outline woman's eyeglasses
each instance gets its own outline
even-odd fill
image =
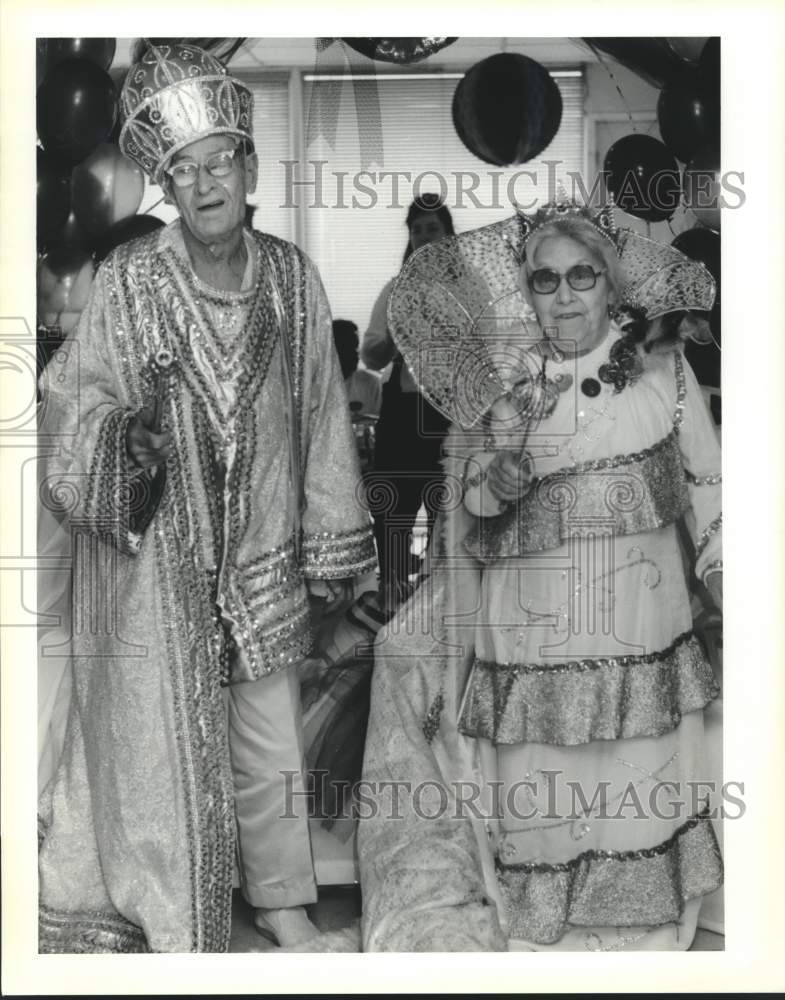
[[[572,267],[564,274],[549,268],[536,269],[529,277],[529,285],[536,294],[553,294],[559,287],[563,278],[567,280],[569,287],[575,291],[588,291],[595,287],[597,279],[605,270],[595,271],[591,265],[585,264],[577,264]]]
[[[202,165],[212,177],[224,177],[229,175],[232,170],[234,158],[242,146],[239,145],[229,150],[222,150],[211,155],[201,164],[194,161],[181,161],[164,170],[172,179],[175,185],[181,188],[189,187],[195,183]]]

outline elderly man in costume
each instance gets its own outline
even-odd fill
[[[293,244],[244,228],[246,197],[256,185],[251,92],[202,49],[182,44],[150,47],[130,71],[123,87],[121,149],[161,184],[180,218],[164,229],[119,248],[101,267],[59,377],[47,379],[41,442],[48,463],[40,492],[46,511],[67,527],[74,563],[71,649],[73,692],[60,764],[41,801],[40,942],[41,951],[226,951],[230,935],[233,862],[236,843],[243,893],[256,910],[257,928],[285,947],[316,933],[302,907],[317,899],[304,803],[297,666],[310,647],[309,590],[327,598],[375,565],[368,516],[356,500],[357,465],[325,296],[315,267]],[[228,717],[221,685],[229,685]]]

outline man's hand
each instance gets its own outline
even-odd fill
[[[154,414],[150,408],[145,408],[129,423],[126,436],[126,442],[128,453],[135,464],[142,468],[148,468],[163,464],[172,456],[172,437],[171,432],[165,431],[155,434],[150,428]]]
[[[322,580],[309,580],[307,586],[312,597],[324,600],[327,610],[353,598],[355,581],[354,577]]]
[[[501,451],[496,455],[488,468],[487,476],[488,487],[495,498],[503,502],[512,502],[518,499],[528,491],[533,477],[533,468],[531,459],[527,454],[523,459],[518,455],[510,451]]]

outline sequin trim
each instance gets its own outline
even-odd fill
[[[697,560],[703,552],[711,539],[722,527],[722,514],[720,513],[717,517],[713,519],[700,535],[696,545],[695,559]]]
[[[40,904],[39,911],[39,954],[94,954],[117,953],[148,953],[149,949],[143,930],[117,914],[98,911],[72,912],[56,910]]]
[[[253,402],[267,375],[280,332],[271,304],[266,296],[258,294],[249,302],[249,311],[245,326],[234,341],[237,346],[231,353],[233,369],[239,373],[235,390],[236,405],[225,417],[220,404],[214,397],[213,390],[194,358],[192,345],[195,338],[200,339],[212,366],[219,374],[229,363],[229,345],[222,345],[219,337],[212,336],[212,325],[202,300],[203,293],[196,283],[189,267],[174,253],[159,253],[154,266],[158,274],[157,294],[164,303],[164,320],[175,356],[183,359],[178,369],[180,377],[186,381],[190,389],[207,407],[212,422],[216,427],[230,426],[236,419],[253,415]]]
[[[587,851],[565,864],[520,863],[510,866],[497,865],[497,876],[508,914],[510,937],[545,944],[557,942],[570,927],[612,926],[617,927],[645,926],[654,927],[680,920],[685,902],[711,892],[722,884],[723,868],[719,847],[708,815],[704,812],[687,820],[669,839],[654,847],[637,851]]]
[[[661,651],[650,654],[569,661],[548,666],[541,664],[502,664],[476,659],[459,725],[464,734],[491,740],[495,745],[534,742],[564,746],[581,744],[600,739],[624,739],[645,736],[658,736],[677,727],[684,714],[702,708],[720,693],[715,677],[693,632],[686,632]]]
[[[192,950],[196,952],[223,952],[228,950],[231,926],[231,892],[235,837],[233,784],[230,766],[216,645],[216,623],[208,589],[209,575],[181,556],[171,522],[168,518],[156,534],[159,582],[166,622],[166,655],[170,673],[175,714],[175,730],[181,766],[183,798],[185,804],[191,884],[191,906]],[[176,581],[171,568],[177,566]]]
[[[228,658],[224,665],[222,682],[231,684],[254,680],[294,665],[308,655],[313,641],[305,583],[298,569],[291,579],[264,588],[254,596],[243,592],[241,584],[237,583],[224,599],[224,611],[235,623],[231,638],[239,654]]]
[[[722,483],[722,474],[720,473],[702,476],[696,476],[688,470],[685,470],[685,475],[689,484],[696,486],[704,486],[717,485]]]
[[[677,401],[673,420],[674,424],[674,429],[678,431],[683,421],[684,409],[686,394],[686,381],[684,371],[684,362],[681,354],[678,350],[674,355],[675,361],[675,372],[677,388]]]
[[[305,535],[303,542],[303,563],[305,575],[311,579],[332,579],[357,576],[372,570],[377,566],[372,533],[369,527],[345,532],[327,532]]]
[[[100,423],[87,476],[73,479],[67,475],[49,485],[48,506],[57,509],[59,496],[63,496],[70,502],[75,498],[76,504],[72,517],[80,522],[81,527],[97,531],[126,555],[135,555],[138,549],[130,529],[130,515],[137,499],[128,472],[129,462],[126,447],[126,430],[134,414],[127,410],[118,408],[108,413]]]
[[[579,529],[582,523],[591,523],[595,530],[621,535],[643,533],[674,522],[689,507],[689,498],[675,429],[654,446],[639,452],[581,463],[535,481],[532,488],[516,503],[497,517],[479,519],[463,545],[467,552],[483,562],[557,548]]]
[[[160,655],[168,667],[172,693],[177,757],[185,816],[183,851],[187,853],[190,911],[182,916],[190,930],[192,952],[222,952],[228,950],[231,922],[231,891],[235,833],[233,788],[220,683],[222,640],[215,607],[215,573],[204,564],[204,544],[199,527],[201,520],[194,506],[199,488],[192,475],[203,470],[175,459],[167,464],[168,482],[155,527],[156,562],[164,617],[165,648]],[[114,253],[109,295],[120,321],[114,326],[124,379],[138,407],[144,403],[145,384],[140,376],[150,355],[162,347],[172,348],[172,344],[162,339],[167,329],[157,310],[161,289],[154,286],[165,278],[158,234],[130,243]],[[175,385],[168,402],[167,419],[176,443],[185,450],[188,418],[196,411],[184,409],[185,393]],[[166,305],[173,308],[177,300],[167,295]]]

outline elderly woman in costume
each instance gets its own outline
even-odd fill
[[[40,945],[42,951],[226,951],[229,944],[235,847],[243,893],[255,909],[258,930],[282,945],[293,945],[316,933],[302,908],[317,899],[304,801],[297,665],[310,649],[309,589],[326,596],[329,581],[347,581],[375,566],[369,518],[355,498],[358,470],[325,296],[315,267],[293,244],[244,228],[246,197],[256,186],[251,93],[209,54],[188,44],[152,46],[129,72],[123,90],[120,147],[160,184],[180,215],[170,226],[118,248],[98,270],[81,324],[68,342],[61,375],[46,384],[40,449],[48,456],[41,494],[48,511],[67,528],[74,564],[71,703],[62,758],[41,802]],[[229,685],[228,719],[222,685]]]
[[[377,790],[373,816],[360,824],[365,946],[371,950],[593,949],[687,949],[693,938],[701,898],[722,883],[721,858],[705,801],[702,713],[719,689],[694,631],[677,525],[683,516],[694,545],[694,571],[720,603],[720,446],[697,384],[681,353],[680,337],[712,304],[715,286],[707,271],[672,249],[615,228],[610,210],[593,211],[562,199],[539,210],[438,244],[416,255],[393,289],[390,324],[425,394],[454,421],[447,443],[447,480],[453,495],[439,527],[431,576],[379,636],[364,778]],[[383,783],[403,782],[396,805],[404,819],[391,823]],[[423,329],[412,330],[411,316],[423,316]]]

